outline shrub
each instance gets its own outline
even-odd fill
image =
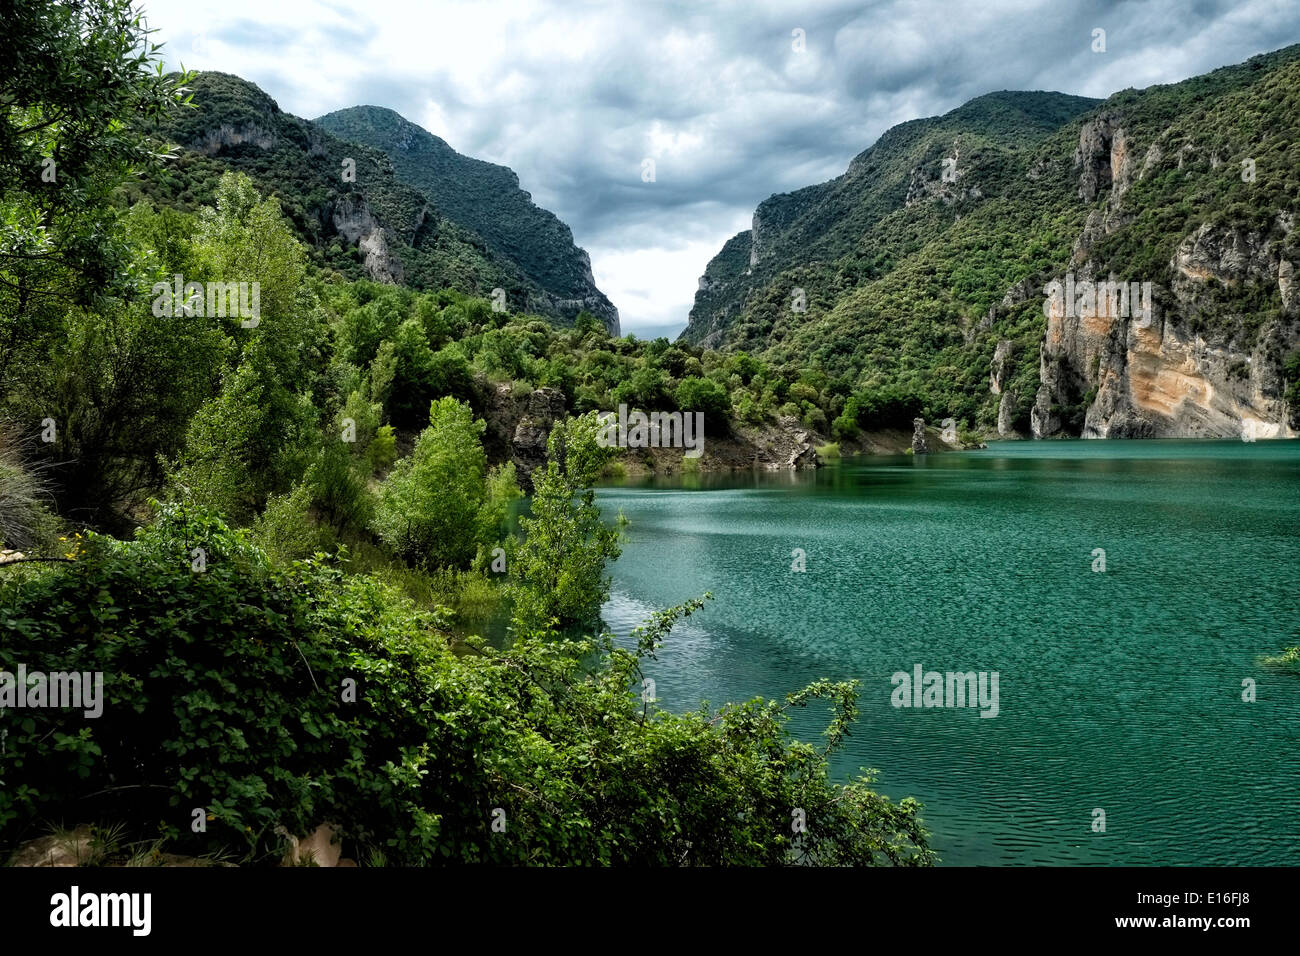
[[[316,525],[310,516],[311,494],[305,485],[297,485],[290,493],[269,498],[264,511],[255,521],[252,528],[252,540],[273,558],[283,562],[308,556],[329,546],[330,536]]]
[[[76,564],[56,566],[19,589],[0,582],[0,667],[106,674],[101,716],[86,720],[78,710],[37,707],[13,724],[0,759],[0,852],[6,851],[48,819],[123,820],[143,839],[165,838],[178,853],[230,853],[245,863],[275,865],[286,849],[279,833],[304,834],[326,821],[338,822],[348,856],[381,855],[394,865],[471,863],[697,865],[929,863],[932,858],[912,799],[897,804],[869,790],[869,774],[843,786],[830,782],[825,758],[840,745],[856,714],[853,685],[818,682],[780,703],[760,701],[673,716],[640,700],[640,664],[700,602],[656,614],[630,651],[612,646],[612,639],[561,640],[552,634],[523,633],[505,652],[472,641],[465,654],[450,651],[441,614],[421,611],[371,576],[348,576],[312,560],[281,566],[207,513],[172,509],[131,543],[99,542]],[[788,737],[787,711],[815,699],[830,700],[833,711],[824,749]],[[206,572],[191,571],[189,549],[201,542],[209,554]],[[792,807],[803,809],[811,826],[796,836],[789,825]],[[503,810],[506,832],[493,832],[493,807]],[[207,821],[204,834],[190,830],[196,807]]]

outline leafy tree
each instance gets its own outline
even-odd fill
[[[437,373],[444,369],[435,367],[435,356],[429,347],[422,324],[417,319],[408,319],[399,325],[393,336],[391,353],[392,377],[386,406],[392,421],[400,425],[419,424],[431,401],[438,393]]]
[[[525,628],[541,628],[553,623],[566,624],[591,621],[610,591],[604,565],[619,556],[618,532],[602,523],[592,488],[611,452],[597,443],[600,424],[595,412],[554,424],[548,439],[548,461],[544,473],[533,476],[534,488],[530,516],[519,519],[525,536],[516,559],[511,591],[514,599],[514,617]]]
[[[38,356],[41,340],[63,307],[72,304],[93,308],[131,293],[130,249],[124,240],[111,201],[112,192],[137,168],[157,162],[162,155],[142,130],[141,120],[157,119],[185,100],[189,75],[163,75],[156,45],[130,0],[90,0],[71,4],[48,0],[6,0],[0,6],[6,39],[0,46],[0,396],[6,390],[8,373],[31,347]]]
[[[209,396],[227,355],[225,337],[198,318],[153,316],[140,304],[118,304],[93,311],[72,306],[63,316],[59,336],[42,362],[22,369],[23,388],[9,400],[10,409],[23,420],[35,422],[48,417],[56,424],[56,441],[38,446],[36,453],[49,468],[61,513],[86,521],[112,527],[162,481],[161,461],[179,452],[191,417]]]
[[[373,504],[366,483],[369,467],[367,461],[364,472],[343,442],[327,440],[317,453],[305,476],[304,482],[310,493],[312,504],[329,524],[337,530],[366,528],[373,513]]]
[[[711,379],[694,376],[683,379],[677,387],[675,394],[676,405],[684,411],[706,413],[706,424],[710,418],[724,419],[730,413],[730,403],[725,387]]]
[[[190,422],[184,449],[170,473],[170,485],[179,497],[238,521],[247,520],[258,510],[263,498],[258,492],[260,483],[254,472],[255,449],[259,442],[265,415],[262,403],[263,390],[252,368],[245,363],[228,376],[219,395],[204,404]]]
[[[474,419],[470,408],[448,396],[430,403],[430,425],[420,433],[410,457],[401,459],[378,489],[373,529],[398,557],[424,567],[467,567],[477,552],[486,495],[486,459],[481,442],[485,423]]]
[[[645,365],[635,370],[629,378],[612,391],[611,399],[615,405],[623,404],[647,410],[662,409],[671,403],[668,378],[663,369],[650,365]]]

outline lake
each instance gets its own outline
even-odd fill
[[[610,520],[621,510],[630,521],[603,618],[621,640],[651,612],[712,590],[715,600],[675,631],[647,671],[662,706],[675,710],[789,693],[818,678],[860,681],[860,719],[832,766],[840,780],[867,766],[880,770],[875,788],[893,797],[916,796],[943,864],[1300,864],[1300,676],[1262,666],[1258,660],[1300,640],[1300,442],[1061,441],[997,443],[972,453],[851,459],[813,472],[630,480],[599,489],[600,506]],[[982,718],[979,707],[894,707],[892,674],[925,671],[998,673],[998,714]],[[804,740],[819,740],[825,709],[796,712],[791,728]],[[1105,832],[1093,831],[1098,808],[1105,813]],[[1255,701],[1243,701],[1246,680],[1254,681]]]

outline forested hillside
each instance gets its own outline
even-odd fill
[[[731,239],[705,270],[684,340],[757,355],[775,365],[812,366],[842,380],[866,403],[884,390],[912,394],[930,417],[953,416],[989,434],[1237,436],[1246,427],[1266,436],[1291,434],[1296,424],[1300,317],[1291,278],[1297,257],[1295,223],[1300,152],[1300,49],[1293,47],[1177,84],[1120,92],[1103,102],[1046,93],[997,93],[981,97],[941,117],[905,123],[888,131],[836,180],[762,202],[750,230]],[[1156,321],[1151,331],[1115,313],[1081,329],[1072,314],[1046,318],[1043,287],[1071,273],[1081,280],[1151,283]],[[852,414],[840,424],[848,436],[858,425]]]
[[[559,297],[502,250],[491,243],[421,187],[400,176],[386,154],[357,142],[346,142],[320,126],[281,111],[275,102],[255,85],[226,73],[204,72],[191,81],[192,108],[168,115],[150,131],[158,138],[181,147],[174,161],[161,168],[146,170],[135,188],[126,193],[128,203],[142,197],[189,212],[211,202],[221,171],[239,171],[250,177],[264,193],[277,197],[298,238],[308,245],[313,263],[351,278],[366,277],[419,289],[453,288],[487,298],[500,287],[508,310],[533,312],[570,325],[584,306],[577,293]],[[610,326],[617,331],[617,311],[597,292],[587,291],[594,304],[604,305]],[[540,247],[548,244],[559,221],[537,209],[548,228],[536,237]],[[543,279],[554,286],[554,276],[547,273]]]
[[[459,154],[442,140],[388,109],[372,106],[356,106],[319,117],[315,123],[344,140],[359,142],[380,150],[391,160],[396,177],[426,193],[449,217],[483,237],[493,251],[510,260],[553,297],[554,307],[571,316],[584,309],[599,317],[615,336],[619,331],[617,310],[596,286],[587,252],[575,247],[571,229],[551,213],[533,204],[530,194],[520,188],[518,176],[509,168]],[[528,311],[545,311],[537,305],[528,303]]]

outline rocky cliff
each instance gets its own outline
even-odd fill
[[[1247,440],[1296,437],[1295,410],[1287,403],[1283,359],[1300,348],[1300,309],[1292,278],[1294,209],[1283,209],[1257,229],[1237,224],[1197,223],[1179,243],[1153,286],[1149,316],[1111,296],[1093,296],[1092,308],[1081,292],[1073,306],[1060,296],[1045,301],[1046,330],[1040,354],[1040,384],[1031,415],[1033,436],[1048,437],[1071,431],[1061,409],[1083,409],[1080,433],[1085,438],[1160,437],[1240,437]],[[1090,214],[1070,259],[1078,287],[1117,280],[1113,271],[1102,276],[1095,252],[1114,234],[1131,226],[1135,216],[1124,200],[1130,186],[1169,169],[1186,170],[1195,162],[1210,172],[1226,166],[1221,157],[1184,148],[1170,156],[1160,145],[1172,137],[1159,132],[1141,161],[1137,159],[1121,113],[1106,112],[1083,124],[1075,157],[1081,200],[1104,199]],[[1244,312],[1253,304],[1263,304],[1251,316]]]

